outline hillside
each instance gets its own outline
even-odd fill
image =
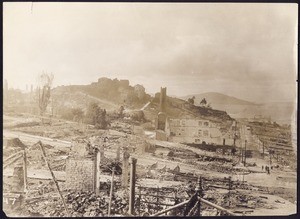
[[[136,109],[141,107],[151,99],[151,96],[145,92],[145,88],[141,85],[130,86],[128,80],[123,80],[104,78],[99,78],[97,82],[94,82],[89,85],[80,85],[60,86],[53,89],[52,93],[57,106],[79,107],[84,109],[90,102],[94,102],[98,103],[101,107],[109,110],[118,109],[122,105],[127,108]]]
[[[155,120],[159,111],[159,97],[161,95],[157,92],[153,98],[145,92],[145,88],[141,85],[130,86],[128,80],[123,80],[103,78],[99,78],[97,82],[94,82],[89,85],[79,85],[61,86],[54,88],[52,93],[55,103],[56,109],[63,110],[64,107],[71,108],[78,107],[84,110],[86,109],[90,102],[96,102],[100,107],[109,111],[113,111],[119,109],[121,105],[125,106],[125,109],[130,109],[135,110],[143,108],[145,106],[143,110],[147,119],[151,121]],[[169,117],[178,118],[183,117],[207,119],[218,123],[222,123],[226,126],[232,123],[232,119],[225,111],[212,108],[190,105],[185,100],[178,98],[167,96],[167,113]]]
[[[192,97],[195,96],[195,105],[199,105],[201,100],[204,98],[213,106],[216,105],[255,105],[254,103],[240,99],[234,97],[219,93],[215,92],[208,92],[206,93],[191,95],[186,96],[182,97],[182,99],[187,100],[187,99]]]
[[[264,117],[270,117],[274,121],[280,124],[290,124],[292,118],[292,114],[295,108],[295,103],[291,102],[273,102],[261,103],[259,104],[247,101],[226,95],[214,92],[209,92],[207,93],[199,94],[182,97],[182,99],[186,100],[191,97],[195,95],[195,105],[200,105],[200,102],[204,97],[214,110],[215,109],[225,111],[233,118],[252,118],[255,116],[260,115]]]

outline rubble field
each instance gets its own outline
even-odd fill
[[[170,142],[164,143],[154,140],[151,135],[135,134],[131,129],[131,125],[123,121],[119,121],[107,130],[97,130],[92,127],[78,123],[55,120],[49,125],[39,123],[33,118],[24,118],[20,114],[17,118],[11,115],[3,118],[7,127],[4,133],[5,145],[3,151],[3,160],[7,159],[13,154],[17,153],[25,148],[27,156],[28,180],[23,205],[16,209],[8,207],[3,210],[10,216],[65,216],[88,217],[107,216],[110,197],[111,175],[113,166],[116,170],[111,207],[111,215],[118,216],[128,216],[129,201],[128,190],[122,188],[121,176],[123,171],[123,154],[126,150],[132,157],[137,158],[137,171],[135,208],[135,215],[142,216],[150,215],[168,207],[189,199],[197,186],[197,178],[202,177],[203,198],[241,215],[261,215],[265,212],[280,212],[287,215],[296,213],[296,171],[286,166],[274,167],[269,175],[262,167],[268,165],[269,160],[255,157],[247,159],[247,165],[243,166],[238,155],[221,154]],[[86,145],[87,156],[95,157],[95,151],[101,149],[104,155],[102,161],[100,190],[99,195],[92,191],[73,191],[66,187],[66,163],[68,158],[72,156],[74,144]],[[12,193],[15,181],[14,168],[22,165],[22,161],[18,161],[4,171],[4,182],[3,189],[4,193]],[[57,180],[67,207],[66,211],[38,145],[38,140],[43,143],[48,162]],[[200,213],[204,216],[221,216],[220,212],[204,204]],[[184,207],[170,213],[179,216],[184,214]],[[157,148],[168,149],[167,153],[154,153]],[[276,159],[272,165],[277,166]]]

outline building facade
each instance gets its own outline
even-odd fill
[[[185,143],[191,143],[200,144],[204,143],[209,144],[223,144],[223,137],[221,131],[216,126],[216,125],[208,120],[192,119],[169,119],[166,126],[166,130],[169,140],[174,142]]]

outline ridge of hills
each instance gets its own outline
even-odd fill
[[[232,117],[236,119],[243,118],[252,118],[257,116],[261,116],[265,118],[269,118],[273,121],[275,121],[280,124],[291,124],[293,121],[293,115],[296,111],[296,103],[292,101],[280,102],[274,102],[256,103],[244,100],[230,96],[215,92],[209,92],[205,93],[192,95],[188,95],[181,98],[186,100],[191,97],[195,96],[195,105],[200,105],[200,101],[204,98],[206,99],[207,103],[209,103],[213,109],[225,111]]]
[[[111,79],[103,77],[104,78],[99,78],[97,82],[94,82],[88,85],[77,85],[59,86],[53,89],[52,93],[55,99],[59,101],[58,105],[66,105],[70,107],[79,107],[83,109],[91,102],[96,102],[101,107],[109,110],[118,109],[122,105],[128,108],[138,108],[142,106],[148,102],[151,98],[151,96],[145,92],[145,88],[141,85],[138,84],[134,86],[129,86],[129,80],[125,80]]]
[[[94,82],[88,85],[77,85],[61,86],[54,88],[52,92],[53,98],[57,101],[56,105],[59,107],[68,107],[72,108],[77,107],[81,108],[85,110],[90,102],[96,102],[100,107],[110,111],[118,110],[122,106],[131,110],[139,110],[146,106],[144,110],[146,117],[152,120],[156,117],[159,110],[159,91],[153,97],[145,92],[145,88],[141,85],[129,86],[129,80],[123,80],[104,78],[99,78],[97,82]],[[169,116],[174,117],[187,117],[213,120],[219,122],[232,122],[233,119],[224,111],[206,108],[201,106],[192,106],[185,101],[179,98],[171,97],[167,95],[166,109]]]
[[[201,100],[204,98],[206,98],[207,102],[212,104],[212,107],[215,104],[224,104],[229,105],[227,104],[236,105],[259,105],[252,102],[244,100],[238,98],[223,94],[215,92],[208,92],[204,93],[198,94],[183,96],[184,97],[180,97],[185,100],[194,96],[195,98],[195,105],[199,105]]]
[[[282,102],[256,103],[219,93],[215,92],[207,92],[200,94],[188,95],[181,97],[175,97],[168,94],[168,105],[167,103],[168,114],[173,117],[197,117],[205,119],[229,120],[233,118],[237,119],[242,118],[252,118],[259,115],[273,120],[281,124],[290,124],[292,121],[292,115],[295,110],[295,103],[291,102]],[[94,82],[88,85],[77,85],[61,86],[54,88],[52,93],[58,107],[79,107],[85,110],[90,102],[96,102],[100,107],[110,111],[116,110],[123,106],[127,109],[132,110],[138,110],[143,108],[146,104],[150,102],[144,110],[152,120],[158,111],[159,103],[159,91],[153,96],[145,92],[145,88],[138,84],[133,86],[129,85],[129,80],[123,80],[104,78],[99,78],[97,82]],[[204,97],[213,109],[209,109],[199,106],[200,102]],[[195,106],[192,107],[187,104],[187,99],[195,96]]]
[[[98,81],[87,85],[74,85],[60,86],[52,88],[51,97],[51,101],[49,108],[53,109],[54,114],[63,110],[73,108],[80,108],[85,111],[90,102],[96,102],[100,107],[109,111],[114,111],[119,110],[121,106],[125,106],[125,111],[129,112],[139,110],[152,114],[151,120],[158,110],[159,104],[159,89],[155,95],[151,95],[145,92],[145,88],[138,84],[133,86],[129,85],[129,80],[123,80],[104,78],[99,78]],[[198,117],[206,119],[209,117],[210,119],[219,118],[224,119],[224,117],[237,119],[244,118],[253,118],[257,116],[263,118],[270,119],[280,124],[294,124],[297,110],[295,101],[267,102],[259,104],[218,93],[214,92],[209,92],[204,94],[190,95],[180,98],[171,95],[167,95],[169,103],[168,106],[170,112],[170,116],[175,117]],[[4,105],[5,110],[14,109],[18,111],[38,111],[37,105],[34,103],[37,99],[37,92],[31,93],[23,93],[19,90],[11,89],[8,94],[11,106]],[[210,109],[200,106],[200,101],[205,97],[207,102],[211,107]],[[195,95],[194,107],[190,107],[186,100]],[[224,114],[220,117],[215,115]],[[19,104],[23,104],[22,108]]]

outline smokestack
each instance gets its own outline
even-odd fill
[[[166,112],[166,97],[167,99],[166,92],[166,86],[165,88],[161,88],[160,95],[160,112]]]

